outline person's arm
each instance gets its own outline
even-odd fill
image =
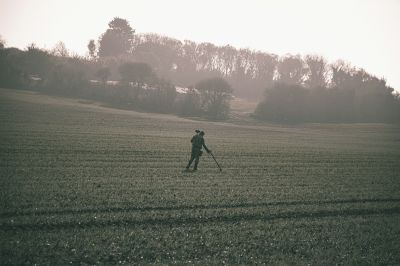
[[[202,145],[205,149],[207,152],[207,153],[211,153],[211,150],[208,149],[205,143],[204,138],[203,140],[202,143],[203,141]]]
[[[191,140],[191,142],[192,144],[195,138],[195,136],[193,136]]]

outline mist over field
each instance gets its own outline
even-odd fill
[[[56,95],[81,98],[98,101],[120,108],[203,118],[210,120],[225,120],[235,115],[230,115],[230,102],[235,98],[253,102],[254,109],[247,111],[247,116],[262,121],[285,123],[326,122],[348,122],[400,123],[400,94],[387,84],[385,78],[379,78],[359,67],[354,66],[342,60],[330,63],[322,56],[314,54],[300,56],[288,54],[280,56],[271,53],[247,49],[239,49],[229,45],[219,47],[209,42],[199,43],[188,40],[181,41],[173,38],[157,34],[136,34],[134,29],[126,19],[116,17],[109,22],[104,33],[100,35],[97,42],[93,39],[88,41],[86,57],[71,54],[61,41],[51,50],[41,49],[33,43],[23,50],[5,46],[4,41],[1,42],[0,86],[7,88],[26,89]]]
[[[158,33],[139,33],[134,21],[112,15],[98,36],[82,40],[88,48],[85,55],[75,54],[61,40],[52,48],[43,48],[33,42],[24,48],[9,46],[5,35],[0,40],[0,264],[9,265],[167,265],[172,264],[193,265],[247,265],[256,264],[279,265],[398,265],[400,258],[400,95],[384,78],[338,58],[334,62],[317,53],[277,55],[271,52],[214,43],[212,39],[206,41],[184,40]],[[237,35],[247,36],[238,29]],[[222,12],[218,19],[227,18]]]

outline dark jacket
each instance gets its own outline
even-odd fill
[[[203,146],[208,153],[209,151],[209,150],[206,145],[204,139],[201,135],[197,134],[193,136],[191,140],[192,146],[192,151],[201,151],[201,150]]]

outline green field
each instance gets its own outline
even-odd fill
[[[400,265],[400,126],[380,124],[325,124],[285,125],[256,123],[247,120],[222,123],[190,120],[169,115],[150,114],[109,108],[90,102],[47,96],[25,91],[0,89],[0,265],[126,264],[184,264],[213,265],[229,264],[316,265]],[[224,169],[220,173],[213,160],[205,153],[195,174],[182,172],[190,154],[190,139],[196,128],[204,129],[206,142]]]

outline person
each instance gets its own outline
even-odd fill
[[[202,146],[208,152],[206,153],[211,153],[211,150],[209,150],[205,143],[204,136],[205,135],[204,131],[199,131],[198,134],[196,129],[197,134],[192,137],[191,142],[192,144],[191,157],[186,168],[188,171],[193,161],[195,161],[195,165],[194,166],[193,171],[197,171],[198,163],[199,165],[200,156],[202,156]]]

